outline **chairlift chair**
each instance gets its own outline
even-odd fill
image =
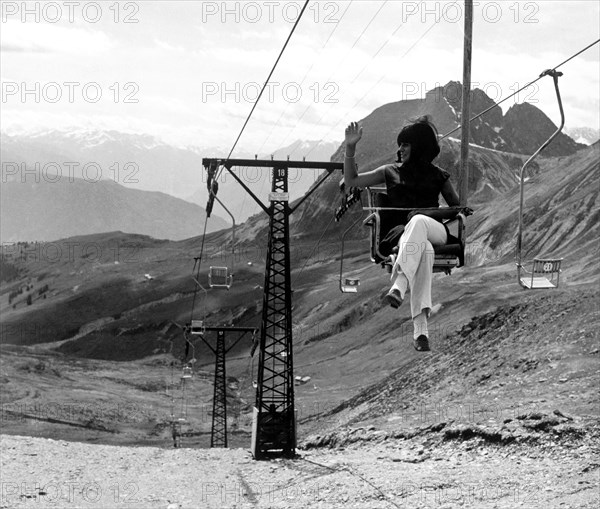
[[[531,271],[529,271],[521,264],[521,271],[526,274],[520,277],[519,282],[522,287],[526,289],[541,289],[558,288],[561,269],[560,269],[562,258],[558,259],[546,259],[534,258],[532,265]]]
[[[358,287],[360,284],[360,278],[351,279],[353,278],[344,278],[340,284],[340,288],[343,293],[358,293]]]
[[[370,239],[370,255],[372,263],[379,263],[391,272],[392,264],[390,253],[381,253],[380,244],[387,234],[396,224],[393,218],[394,214],[408,209],[387,207],[387,195],[383,187],[367,188],[367,209],[370,213],[362,224],[371,228]],[[465,225],[465,215],[457,210],[457,214],[455,218],[443,221],[453,239],[448,243],[442,246],[434,246],[435,258],[432,272],[443,272],[450,275],[452,269],[464,266],[466,234]]]
[[[192,318],[190,328],[190,334],[193,335],[204,336],[205,330],[204,321],[202,320],[193,320]]]
[[[210,194],[214,199],[218,201],[231,218],[232,222],[231,251],[231,267],[225,266],[210,266],[209,269],[208,280],[210,288],[226,288],[228,291],[232,285],[235,259],[236,254],[235,251],[236,238],[235,231],[236,227],[235,218],[226,206],[214,194]]]
[[[558,79],[563,73],[553,69],[549,69],[540,74],[540,78],[547,75],[553,78],[554,87],[561,117],[561,122],[555,131],[527,160],[521,168],[519,177],[520,181],[519,220],[517,239],[515,254],[515,261],[517,268],[517,278],[520,285],[526,289],[539,289],[558,288],[561,269],[560,269],[562,258],[558,259],[534,258],[531,271],[527,270],[522,259],[522,252],[524,221],[524,186],[526,181],[525,172],[527,167],[538,155],[545,148],[556,138],[563,128],[565,123],[565,117],[558,84]]]
[[[224,288],[228,289],[232,286],[233,274],[231,274],[228,267],[222,267],[210,266],[209,270],[208,279],[210,288]]]
[[[340,265],[339,286],[342,293],[358,293],[358,287],[360,284],[360,278],[355,278],[345,277],[343,269],[344,255],[344,241],[346,236],[356,225],[356,224],[363,219],[360,216],[351,226],[347,228],[342,236],[341,248]]]

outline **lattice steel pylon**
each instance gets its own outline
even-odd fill
[[[211,434],[211,447],[215,448],[217,447],[228,448],[227,427],[227,397],[226,374],[226,356],[228,352],[236,346],[246,333],[251,333],[254,338],[258,330],[256,327],[242,327],[228,326],[218,327],[202,325],[202,333],[198,335],[204,343],[215,355],[215,366]],[[238,334],[238,338],[231,343],[229,347],[226,346],[226,333],[234,333]],[[217,339],[214,348],[210,343],[206,337],[209,332],[217,332]],[[189,323],[186,327],[187,330],[193,330]]]
[[[226,375],[225,356],[226,352],[225,345],[225,332],[219,329],[217,336],[215,369],[212,418],[211,439],[211,447],[222,447],[227,448],[227,416],[226,393]]]
[[[296,439],[296,425],[294,403],[292,328],[289,231],[289,216],[313,194],[334,171],[341,171],[344,164],[336,162],[292,161],[288,160],[230,159],[203,158],[203,166],[208,170],[221,166],[246,190],[269,217],[269,235],[263,301],[256,397],[253,419],[251,451],[256,460],[272,456],[295,457]],[[267,168],[272,170],[272,187],[269,197],[270,205],[268,209],[236,173],[230,170],[233,166]],[[288,189],[288,168],[327,170],[304,196],[290,207]]]
[[[286,456],[295,455],[296,441],[294,401],[290,271],[289,238],[288,168],[273,167],[268,247],[264,289],[257,386],[256,406],[254,410],[252,449],[254,457],[259,459],[270,451],[276,451]]]

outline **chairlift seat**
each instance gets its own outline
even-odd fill
[[[210,266],[208,275],[209,285],[212,288],[216,287],[219,288],[225,288],[229,289],[232,284],[233,275],[229,273],[229,267],[220,267]]]
[[[521,266],[522,271],[525,272],[525,276],[520,277],[520,283],[523,288],[530,289],[543,289],[558,288],[561,269],[561,265],[562,259],[546,259],[534,258],[531,271],[529,271],[523,266]]]
[[[382,253],[380,249],[381,242],[387,234],[396,224],[393,217],[397,211],[388,206],[386,194],[384,188],[367,188],[367,199],[369,215],[362,224],[371,228],[370,241],[370,256],[372,262],[381,264],[391,270],[391,262],[389,258],[389,253]],[[434,246],[435,258],[432,272],[443,272],[450,275],[452,268],[462,267],[464,263],[465,231],[465,215],[458,212],[455,218],[443,221],[451,236],[450,243],[440,246]]]
[[[192,335],[196,335],[203,336],[205,332],[204,321],[202,320],[191,320],[190,332]]]
[[[189,366],[184,366],[182,372],[182,379],[191,379],[192,377],[192,368]]]
[[[340,287],[342,293],[357,293],[358,291],[358,287],[360,284],[360,279],[356,279],[346,278],[341,282]]]

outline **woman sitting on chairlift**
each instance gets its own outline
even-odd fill
[[[429,351],[428,327],[427,322],[432,306],[431,293],[433,267],[435,255],[433,246],[447,244],[448,232],[441,220],[454,218],[458,211],[450,209],[420,211],[419,208],[438,208],[440,192],[449,207],[459,206],[459,197],[449,180],[450,174],[431,163],[440,153],[437,130],[428,117],[424,116],[404,127],[397,136],[398,158],[396,163],[381,166],[374,170],[359,174],[354,157],[357,144],[362,136],[362,129],[357,122],[350,123],[345,131],[344,183],[347,189],[354,187],[361,188],[385,184],[387,189],[388,207],[407,208],[413,211],[398,211],[394,221],[399,225],[392,229],[383,241],[398,247],[393,263],[391,288],[383,299],[394,309],[400,308],[406,293],[410,288],[411,313],[414,327],[413,344],[417,351]]]

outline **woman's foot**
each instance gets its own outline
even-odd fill
[[[397,309],[402,305],[403,299],[399,290],[394,288],[393,288],[383,297],[383,301],[391,306],[392,308]]]
[[[430,351],[429,343],[428,338],[426,335],[420,334],[413,342],[414,349],[421,352]]]

